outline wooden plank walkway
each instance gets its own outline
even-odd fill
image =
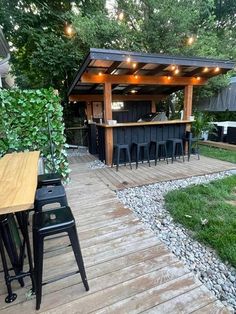
[[[30,287],[30,283],[27,279],[25,288],[19,288],[18,282],[13,284],[14,291],[19,295],[14,303],[8,305],[4,301],[6,290],[1,272],[0,291],[0,314],[31,313],[123,313],[212,313],[230,313],[186,267],[159,241],[151,231],[145,229],[141,223],[129,209],[123,207],[116,197],[116,193],[112,189],[143,184],[164,180],[217,171],[233,168],[232,164],[215,161],[211,159],[202,158],[200,162],[194,160],[184,165],[178,161],[173,165],[160,165],[149,168],[144,164],[137,170],[130,171],[122,166],[118,173],[113,169],[108,168],[97,170],[88,170],[88,162],[93,161],[93,157],[71,157],[71,182],[67,188],[68,199],[76,220],[90,288],[90,292],[85,292],[79,274],[67,278],[44,286],[42,305],[39,311],[35,312],[35,299],[27,299],[27,292]],[[67,237],[46,241],[44,261],[44,281],[77,269],[71,248],[65,246],[68,242]],[[126,179],[128,184],[123,184]]]

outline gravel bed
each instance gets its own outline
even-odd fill
[[[133,211],[147,226],[153,230],[160,240],[166,244],[169,248],[178,258],[182,260],[187,267],[196,274],[199,279],[207,286],[224,305],[228,306],[230,310],[236,313],[236,269],[227,264],[222,262],[213,250],[192,239],[187,230],[179,224],[175,223],[165,207],[164,201],[164,197],[167,192],[192,185],[202,184],[231,175],[234,171],[224,171],[224,172],[178,180],[168,181],[140,187],[130,188],[117,192],[117,196],[122,203]]]
[[[94,160],[94,161],[89,163],[88,165],[88,169],[89,168],[93,170],[105,168],[107,167],[104,163],[99,160]]]

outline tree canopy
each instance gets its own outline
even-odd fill
[[[123,49],[137,51],[184,55],[190,55],[219,58],[236,59],[236,2],[232,0],[146,0],[120,0],[112,1],[113,10],[108,10],[105,0],[76,0],[72,2],[68,0],[41,0],[0,0],[0,22],[5,35],[11,46],[12,60],[12,69],[19,87],[29,88],[54,87],[61,91],[65,90],[84,57],[90,47],[103,48]],[[116,18],[121,11],[123,15],[123,19]]]

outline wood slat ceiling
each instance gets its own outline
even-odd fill
[[[95,49],[91,49],[89,54],[80,68],[69,90],[68,95],[73,94],[102,94],[101,84],[85,84],[81,83],[80,79],[83,73],[98,74],[100,73],[114,75],[129,75],[152,76],[170,76],[193,77],[201,76],[203,78],[209,78],[219,74],[223,74],[235,67],[234,62],[223,60],[215,60],[203,58],[191,58],[171,56],[148,54],[135,53],[115,50]],[[150,86],[144,86],[138,89],[136,85],[125,86],[122,88],[119,84],[115,84],[111,87],[114,93],[125,94],[130,93],[132,89],[137,89],[137,93],[142,93],[146,94],[150,90]],[[167,91],[171,93],[177,89],[181,89],[184,87],[172,86],[164,87],[157,86],[155,90],[163,95],[163,91]],[[172,68],[174,64],[179,70],[178,74],[174,75]],[[216,67],[220,67],[220,71],[215,71]],[[207,66],[208,71],[204,71]],[[129,58],[129,63],[127,60]]]

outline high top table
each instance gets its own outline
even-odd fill
[[[2,259],[6,285],[8,291],[8,295],[5,300],[7,302],[13,302],[17,297],[15,293],[12,293],[11,284],[11,280],[18,280],[23,284],[23,278],[26,276],[30,276],[32,281],[32,289],[34,292],[33,268],[30,244],[28,232],[28,214],[29,210],[34,208],[34,202],[37,185],[38,163],[40,153],[37,150],[32,152],[24,152],[7,154],[0,159],[0,216],[1,220],[0,229],[0,248]],[[9,216],[15,214],[23,236],[23,241],[21,246],[19,259],[17,259],[20,264],[18,268],[18,271],[15,276],[10,276],[6,260],[3,238],[7,238],[6,230],[4,226],[4,222]],[[25,246],[26,246],[29,263],[29,272],[23,272],[23,265]]]

